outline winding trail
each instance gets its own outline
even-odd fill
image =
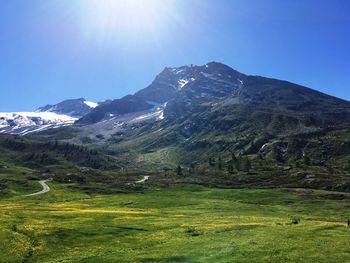
[[[137,183],[143,183],[148,180],[150,176],[144,176],[143,179],[142,179],[138,181],[135,182]]]
[[[48,179],[46,180],[40,180],[39,183],[42,187],[43,189],[41,191],[34,193],[26,195],[25,196],[27,197],[34,196],[46,193],[50,191],[51,190],[49,186],[45,183],[51,181],[52,181],[52,179]]]

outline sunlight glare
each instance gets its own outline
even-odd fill
[[[110,32],[116,31],[121,32],[146,33],[152,32],[156,30],[157,24],[162,22],[161,19],[165,11],[165,1],[159,0],[149,0],[145,1],[139,0],[89,0],[83,2],[85,21],[90,28],[90,30],[94,30],[100,32]]]

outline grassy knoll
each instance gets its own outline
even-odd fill
[[[193,186],[179,186],[168,188],[150,188],[142,194],[138,193],[106,195],[89,195],[69,190],[67,184],[51,183],[52,191],[44,195],[27,198],[15,196],[0,199],[0,262],[350,262],[350,229],[346,228],[345,220],[350,217],[350,195],[312,190],[216,189]]]
[[[35,181],[40,179],[35,175],[34,175],[32,170],[26,168],[14,166],[7,166],[0,163],[0,200],[6,196],[15,196],[22,195],[27,192],[34,191],[40,191],[41,189],[40,185]]]

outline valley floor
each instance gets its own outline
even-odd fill
[[[218,189],[187,185],[167,188],[150,188],[144,193],[105,195],[88,195],[70,190],[68,185],[49,182],[52,191],[41,195],[30,197],[19,196],[0,199],[0,262],[186,262],[346,262],[350,262],[350,230],[345,223],[350,216],[350,195],[313,190],[296,189],[292,190],[244,189]]]

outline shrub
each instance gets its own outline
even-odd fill
[[[294,217],[292,217],[291,220],[291,224],[299,224],[300,222],[300,218]]]
[[[191,226],[187,228],[185,232],[191,235],[192,236],[199,236],[203,234],[203,232],[194,227]]]

